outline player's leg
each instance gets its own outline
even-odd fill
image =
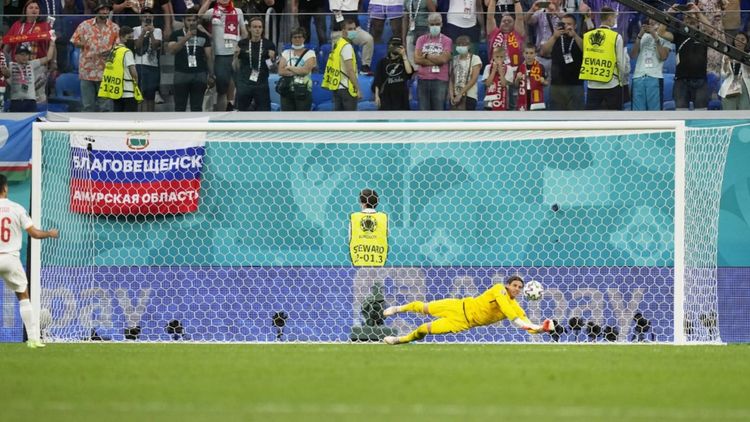
[[[457,299],[449,298],[426,303],[421,301],[416,301],[400,306],[391,306],[384,311],[384,316],[388,317],[401,312],[411,312],[434,316],[439,318],[448,317],[456,317],[458,311],[462,311],[462,299]]]
[[[425,314],[429,314],[428,307],[428,303],[420,301],[414,301],[403,305],[391,306],[385,309],[383,313],[384,316],[387,317],[403,312],[409,312]]]
[[[468,329],[469,327],[465,321],[459,320],[453,318],[445,317],[421,325],[416,329],[410,333],[401,337],[389,336],[384,338],[384,342],[388,344],[402,344],[407,343],[425,338],[427,335],[453,333],[460,332]]]
[[[21,263],[16,257],[5,254],[0,261],[0,276],[8,287],[14,291],[19,302],[19,312],[27,332],[28,338],[27,345],[31,348],[44,347],[40,340],[39,317],[34,311],[30,301],[27,279]]]

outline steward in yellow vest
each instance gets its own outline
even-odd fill
[[[356,267],[377,267],[386,265],[388,250],[388,218],[385,213],[375,211],[378,201],[378,196],[376,192],[370,189],[364,189],[360,194],[360,203],[363,211],[350,214],[350,236],[349,247],[352,264]]]
[[[342,29],[342,35],[335,44],[327,60],[322,86],[324,88],[334,92],[334,96],[339,95],[339,91],[343,92],[344,88],[341,88],[341,82],[344,77],[349,80],[347,90],[348,96],[352,97],[355,103],[354,111],[356,108],[356,102],[361,96],[357,76],[357,66],[356,55],[352,52],[351,63],[342,61],[342,51],[356,35],[356,24],[353,20],[347,19]]]
[[[132,51],[125,45],[132,40],[132,29],[127,26],[120,27],[120,41],[114,48],[107,59],[101,81],[97,97],[112,99],[114,103],[113,111],[137,111],[137,103],[143,100],[142,95],[138,87],[138,78],[134,63],[126,68],[125,64],[126,54],[130,53],[131,61],[132,59]]]
[[[585,33],[583,39],[583,59],[578,79],[601,82],[609,82],[617,73],[616,44],[618,33],[608,28],[601,27]]]

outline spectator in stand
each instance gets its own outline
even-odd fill
[[[44,17],[40,17],[40,7],[37,0],[28,0],[24,6],[24,15],[12,25],[3,39],[6,56],[9,56],[11,61],[16,61],[15,54],[19,46],[23,45],[27,47],[30,52],[31,56],[28,60],[48,58],[50,51],[55,51],[55,37],[50,25]],[[39,103],[46,103],[46,92],[48,76],[48,70],[55,70],[55,55],[51,60],[45,60],[34,73],[36,79],[31,86],[37,88],[33,98]]]
[[[470,48],[471,42],[470,38],[465,35],[460,35],[456,41],[456,51],[458,54],[453,58],[451,68],[449,84],[449,97],[452,110],[476,110],[477,98],[478,94],[477,83],[482,67],[482,62],[480,57],[472,53]]]
[[[430,33],[422,36],[416,41],[415,56],[415,61],[420,67],[417,74],[418,80],[418,93],[420,110],[444,110],[448,93],[449,77],[449,68],[452,50],[452,39],[441,33],[442,23],[442,16],[438,13],[430,13],[428,19]]]
[[[97,96],[106,60],[119,38],[119,26],[108,19],[111,9],[109,1],[102,0],[94,9],[96,16],[81,23],[73,34],[71,41],[74,46],[81,49],[79,68],[79,76],[81,88],[82,106],[82,112],[111,111],[112,107],[111,101]]]
[[[429,33],[429,26],[427,20],[429,13],[437,11],[437,0],[404,0],[404,9],[406,13],[406,20],[402,25],[402,40],[405,40],[407,55],[415,70],[420,66],[414,64],[414,53],[416,40],[421,36]]]
[[[360,0],[329,0],[329,7],[333,14],[333,31],[341,32],[346,19],[351,19],[356,25],[356,33],[353,38],[349,38],[349,42],[354,45],[361,46],[362,50],[362,62],[361,71],[363,74],[372,75],[371,65],[374,49],[374,40],[371,34],[360,27],[358,15],[359,12]],[[331,39],[332,43],[336,41]]]
[[[479,43],[484,25],[481,15],[476,12],[483,9],[482,0],[449,0],[449,7],[446,16],[446,24],[443,30],[446,35],[452,40],[456,40],[463,35],[468,36],[472,43]]]
[[[410,110],[409,97],[408,82],[411,77],[413,70],[402,42],[401,38],[396,37],[392,37],[388,45],[388,54],[378,63],[372,87],[376,104],[379,110]]]
[[[719,92],[723,110],[750,110],[750,66],[724,56],[722,66],[722,83]],[[733,46],[744,52],[748,52],[748,34],[742,33],[738,33],[733,40]]]
[[[174,92],[175,111],[186,111],[188,98],[190,102],[190,112],[201,112],[205,89],[209,85],[213,85],[214,81],[213,58],[210,35],[198,26],[199,21],[198,8],[194,6],[187,10],[183,22],[183,28],[172,33],[170,37],[168,47],[169,53],[175,55]]]
[[[707,47],[693,39],[679,32],[662,34],[663,37],[674,44],[677,56],[673,94],[676,110],[687,110],[691,101],[695,109],[707,109],[710,93],[707,78]],[[696,27],[712,35],[717,35],[711,28],[711,24],[695,3],[689,3],[683,17],[683,21],[690,26]],[[674,4],[666,12],[670,14],[676,14],[682,12]]]
[[[550,110],[584,110],[584,96],[583,81],[579,79],[579,75],[583,56],[582,52],[583,42],[576,29],[577,22],[573,14],[565,14],[561,20],[562,25],[558,25],[552,35],[541,47],[542,54],[551,56]]]
[[[234,60],[232,65],[237,76],[237,92],[236,103],[238,111],[271,111],[270,93],[268,81],[270,69],[276,61],[276,48],[273,42],[263,37],[263,20],[259,17],[252,17],[250,21],[250,38],[241,40],[235,50]]]
[[[660,36],[666,32],[666,28],[652,18],[642,24],[639,32],[630,53],[632,58],[636,60],[636,64],[633,76],[631,102],[632,110],[637,111],[649,110],[653,111],[662,109],[663,69],[664,63],[669,55],[671,48],[671,43]]]
[[[728,39],[727,41],[731,42],[734,36],[741,32],[742,28],[741,7],[740,0],[725,0],[724,3],[722,22],[723,27]]]
[[[401,34],[402,30],[404,10],[404,4],[403,0],[370,0],[369,5],[369,29],[375,43],[380,43],[386,20],[390,21],[391,28],[393,34]]]
[[[5,73],[2,69],[6,69],[8,65],[8,62],[5,55],[0,48],[0,104],[5,105],[6,94],[9,94],[8,87],[8,81],[6,80]],[[0,106],[0,112],[3,112],[4,107]]]
[[[227,111],[227,96],[233,76],[233,69],[232,64],[238,42],[248,37],[243,13],[235,8],[231,0],[218,0],[210,10],[211,1],[205,0],[199,10],[199,15],[209,22],[211,26],[211,45],[214,56],[213,61],[214,65],[217,99],[214,111]]]
[[[483,78],[486,88],[484,100],[484,110],[503,111],[508,110],[508,87],[512,82],[513,74],[512,69],[507,63],[505,49],[502,45],[494,47],[492,54],[491,63],[486,66],[483,74]]]
[[[605,8],[613,10],[615,14],[614,22],[610,22],[610,28],[620,34],[623,40],[623,45],[627,45],[629,41],[629,22],[635,15],[631,9],[615,0],[586,0],[586,3],[590,10],[586,10],[581,7],[581,12],[585,14],[583,29],[585,32],[601,26],[604,19],[603,13]]]
[[[496,0],[494,13],[495,15],[495,25],[499,26],[501,22],[502,16],[507,13],[515,13],[515,0]],[[482,9],[485,14],[489,11],[489,0],[484,0]]]
[[[281,15],[284,11],[286,4],[286,0],[240,0],[238,7],[244,12],[247,23],[253,17],[260,17],[265,24],[266,20],[266,15],[269,9],[273,9],[273,12],[270,17],[267,29],[270,37],[273,38],[275,33],[277,33],[280,27]]]
[[[623,104],[623,80],[628,78],[629,68],[622,35],[612,29],[616,21],[617,17],[615,10],[605,6],[601,11],[601,24],[599,28],[586,32],[583,38],[583,61],[579,77],[580,79],[589,81],[586,103],[586,110],[622,110]]]
[[[524,62],[518,67],[515,78],[514,84],[519,86],[519,92],[517,104],[517,109],[521,111],[532,110],[545,110],[544,95],[544,87],[548,84],[546,71],[544,67],[536,58],[536,47],[532,44],[528,44],[524,49]]]
[[[724,11],[726,0],[694,0],[695,3],[702,12],[703,16],[708,20],[710,26],[721,40],[725,41],[723,21]],[[722,63],[723,59],[723,55],[714,49],[707,49],[707,71],[718,76],[721,72]],[[726,40],[731,43],[733,40]]]
[[[4,67],[2,70],[3,75],[10,83],[10,112],[37,112],[37,97],[35,85],[39,79],[35,73],[44,71],[43,66],[55,57],[54,43],[52,48],[48,49],[48,53],[46,57],[31,60],[32,53],[30,48],[24,44],[20,44],[15,51],[15,60],[9,63],[10,68]]]
[[[316,56],[314,50],[305,48],[305,28],[298,27],[291,31],[291,39],[292,43],[291,48],[282,52],[279,64],[279,75],[286,77],[293,77],[293,82],[291,88],[291,95],[280,93],[281,111],[310,111],[312,107],[312,80],[310,75],[317,66]]]
[[[515,74],[516,69],[521,63],[523,59],[523,46],[525,41],[526,27],[523,16],[523,9],[519,0],[514,0],[514,7],[515,15],[507,13],[502,16],[500,26],[496,26],[494,17],[495,3],[496,0],[489,0],[486,28],[488,39],[488,50],[493,52],[495,47],[500,46],[504,47],[506,54],[506,61],[511,67],[511,72]],[[510,110],[515,110],[518,90],[515,86],[510,88],[508,106]]]
[[[70,45],[70,40],[75,30],[81,22],[87,19],[83,14],[85,1],[75,0],[64,0],[62,7],[55,10],[61,15],[55,21],[53,27],[55,31],[56,37],[55,43],[56,47],[57,59],[56,57],[58,71],[62,73],[73,72],[77,72],[78,68],[73,68],[69,60],[70,52],[72,48]]]
[[[143,9],[140,17],[141,25],[133,28],[133,35],[135,42],[135,48],[134,50],[136,67],[139,78],[139,84],[144,100],[140,105],[140,111],[153,112],[155,108],[155,94],[159,88],[160,72],[158,55],[162,44],[163,37],[161,29],[154,26],[154,17],[151,9]]]
[[[305,43],[311,43],[311,27],[313,18],[315,22],[315,28],[317,35],[319,45],[328,43],[328,36],[326,26],[327,4],[326,0],[292,0],[292,8],[291,13],[297,17],[300,28],[304,29],[306,34]]]
[[[112,7],[115,17],[113,18],[120,26],[125,25],[129,26],[133,28],[141,24],[140,16],[145,9],[150,9],[153,15],[155,28],[164,28],[164,33],[171,33],[172,29],[173,15],[173,9],[170,0],[115,0],[114,4]]]
[[[334,111],[356,111],[358,102],[362,97],[357,75],[357,63],[353,48],[350,40],[358,35],[357,24],[352,18],[346,18],[341,33],[332,33],[332,39],[336,41],[327,61],[322,86],[332,92]]]
[[[548,72],[551,68],[551,60],[547,52],[543,52],[541,47],[548,39],[552,38],[564,14],[560,6],[560,0],[536,0],[529,11],[533,14],[529,15],[527,23],[534,28],[535,38],[535,45],[539,54],[536,59],[544,66]]]

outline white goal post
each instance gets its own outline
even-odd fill
[[[432,341],[488,342],[577,341],[653,342],[681,344],[720,343],[716,297],[716,230],[721,177],[696,176],[707,165],[722,173],[731,130],[717,127],[709,136],[686,128],[684,121],[575,121],[241,122],[127,121],[35,122],[33,132],[31,215],[37,225],[60,228],[60,240],[31,243],[32,304],[46,316],[47,341],[77,341],[93,339],[165,341],[347,341],[355,338],[349,329],[368,325],[360,310],[366,301],[378,295],[388,303],[475,294],[513,273],[541,281],[548,290],[541,301],[522,304],[532,318],[554,317],[565,330],[552,338],[533,338],[502,323]],[[386,268],[354,269],[347,265],[346,214],[355,211],[359,189],[368,187],[380,192],[382,210],[390,215],[391,250]],[[141,182],[163,186],[174,182],[171,178],[189,179],[193,190],[173,201],[193,202],[178,209],[156,203],[169,197],[132,187]],[[404,333],[420,319],[407,317],[386,321],[384,326]],[[200,154],[200,158],[174,158],[172,149]],[[715,156],[691,148],[691,143],[709,144]],[[282,312],[287,319],[280,327],[271,321]],[[713,193],[710,198],[686,196],[696,191]],[[155,154],[152,161],[134,160],[140,154]],[[690,251],[692,243],[701,243],[699,256]],[[133,209],[134,198],[149,202]],[[122,197],[117,189],[137,189]],[[589,325],[572,326],[574,318]]]

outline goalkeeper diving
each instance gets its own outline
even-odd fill
[[[391,306],[384,310],[383,314],[387,317],[403,312],[411,312],[429,315],[438,319],[420,325],[417,329],[404,336],[388,336],[383,339],[385,343],[393,345],[407,343],[425,338],[427,335],[453,333],[461,332],[475,327],[488,325],[502,320],[507,319],[517,327],[533,334],[550,332],[555,329],[553,321],[546,318],[541,325],[536,325],[530,321],[515,298],[523,291],[524,281],[520,276],[514,275],[507,278],[503,284],[497,283],[477,297],[469,297],[461,299],[451,298],[433,301],[427,303],[416,301],[400,306]]]

